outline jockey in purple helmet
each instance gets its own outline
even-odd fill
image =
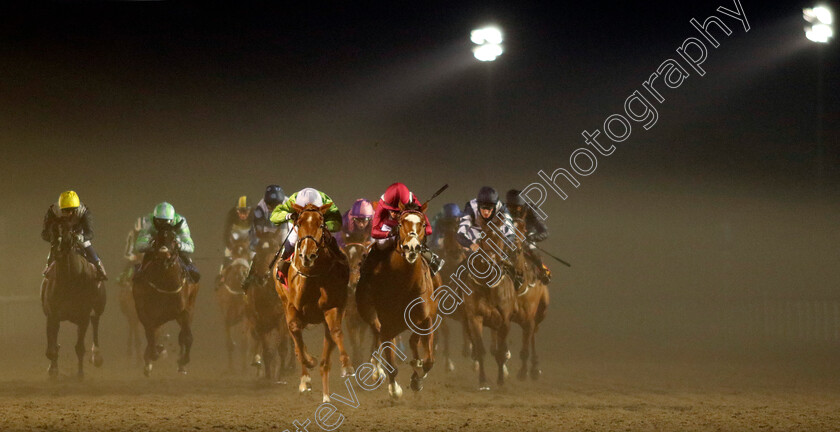
[[[349,211],[343,215],[342,236],[338,236],[339,244],[343,248],[346,242],[358,242],[363,243],[370,239],[371,231],[371,222],[374,212],[371,202],[363,198],[356,200]]]

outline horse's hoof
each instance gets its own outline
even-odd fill
[[[393,399],[395,400],[401,398],[402,394],[402,390],[398,383],[394,382],[396,383],[392,384],[389,383],[388,388],[389,396]]]
[[[351,366],[347,366],[349,367],[344,367],[342,368],[341,377],[351,377],[355,376],[355,371],[353,367]]]
[[[178,369],[178,373],[182,375],[187,375],[187,371],[185,367],[186,366],[179,366]]]
[[[98,368],[102,366],[104,362],[104,358],[103,357],[100,353],[97,352],[93,354],[91,358],[91,362],[94,366]]]
[[[299,386],[299,393],[304,394],[302,393],[311,392],[312,388],[311,383],[311,377],[307,376],[302,376],[301,379]]]
[[[446,361],[446,366],[445,370],[448,372],[452,372],[455,371],[455,366],[454,362],[450,359]]]
[[[150,377],[151,375],[152,370],[153,366],[151,363],[144,365],[144,374],[146,377]]]
[[[519,370],[517,377],[520,381],[524,381],[527,379],[528,375],[527,370],[523,368]]]
[[[329,395],[325,394],[324,394],[322,398],[322,403],[328,403],[330,402],[330,398]]]
[[[420,392],[423,388],[423,380],[415,373],[411,378],[410,388],[415,392]]]
[[[542,373],[541,369],[537,368],[532,368],[531,373],[531,379],[533,380],[538,380]]]
[[[274,383],[276,385],[287,385],[288,383],[287,381],[278,379],[279,380],[275,380]]]
[[[59,374],[58,367],[54,365],[50,365],[48,368],[48,377],[53,380],[57,379]]]
[[[490,388],[487,384],[483,384],[478,387],[478,391],[489,391],[490,389]]]

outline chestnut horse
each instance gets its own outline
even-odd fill
[[[361,266],[368,254],[371,243],[370,238],[363,238],[359,239],[350,237],[346,242],[343,250],[347,258],[350,271],[350,275],[348,287],[348,303],[346,307],[346,314],[344,320],[347,335],[351,350],[353,364],[360,364],[364,362],[376,347],[377,341],[373,337],[372,342],[373,346],[371,350],[366,353],[362,347],[365,339],[365,332],[369,330],[369,326],[362,319],[356,306],[355,294],[360,275]]]
[[[484,326],[491,328],[492,346],[491,352],[498,363],[498,384],[503,386],[506,376],[506,362],[508,358],[508,347],[507,338],[510,328],[510,321],[516,307],[515,291],[512,280],[501,263],[503,259],[497,255],[497,251],[504,251],[506,242],[497,231],[489,226],[478,214],[477,218],[485,236],[477,243],[479,248],[466,259],[470,270],[464,281],[471,292],[464,296],[464,302],[460,307],[463,311],[471,342],[473,358],[478,364],[479,390],[489,390],[485,373],[484,362],[485,349],[482,336]]]
[[[77,325],[77,341],[75,347],[78,363],[77,375],[79,379],[84,377],[85,336],[89,325],[93,327],[92,363],[99,368],[103,362],[99,349],[99,319],[104,310],[106,300],[105,295],[104,283],[97,280],[97,271],[81,254],[82,246],[78,235],[64,222],[58,224],[58,234],[57,243],[52,252],[55,259],[48,270],[41,286],[41,296],[42,308],[47,320],[47,341],[46,356],[50,361],[48,372],[51,379],[58,378],[58,355],[59,345],[57,341],[60,322],[69,321]]]
[[[523,362],[518,375],[519,380],[525,380],[528,375],[528,361],[530,356],[531,364],[530,375],[535,381],[541,374],[535,347],[535,336],[538,330],[540,323],[544,320],[549,302],[549,291],[547,286],[539,280],[537,272],[541,271],[534,264],[525,258],[525,245],[518,237],[516,243],[518,252],[514,262],[517,270],[524,274],[524,282],[516,298],[517,307],[511,319],[522,327],[522,348],[520,352],[520,358]],[[527,232],[524,219],[518,218],[513,220],[515,228],[522,233]]]
[[[336,256],[328,242],[334,242],[325,226],[324,214],[332,205],[327,204],[320,207],[310,204],[303,207],[294,204],[293,208],[298,236],[287,277],[288,287],[279,280],[274,284],[284,306],[286,322],[293,339],[297,356],[301,366],[300,393],[311,391],[311,380],[308,369],[315,367],[316,361],[307,351],[301,334],[307,324],[324,323],[324,343],[320,369],[324,402],[330,402],[329,384],[330,358],[333,348],[338,347],[343,377],[353,375],[354,371],[344,345],[341,325],[347,300],[349,271],[346,259],[342,253]]]
[[[292,363],[291,359],[287,362],[287,353],[294,353],[289,348],[290,336],[285,322],[283,305],[276,291],[270,268],[271,262],[280,246],[281,240],[273,233],[268,233],[260,237],[252,264],[252,279],[243,288],[246,293],[246,305],[245,310],[246,324],[253,343],[251,353],[253,366],[257,367],[257,376],[262,369],[266,382],[272,382],[278,379],[281,372]],[[274,362],[279,358],[279,363]]]
[[[250,247],[250,241],[247,237],[243,239],[238,239],[231,245],[231,262],[223,271],[216,290],[216,297],[222,313],[229,370],[234,370],[233,355],[237,345],[230,331],[244,320],[246,303],[245,294],[241,288],[251,264]],[[247,342],[243,326],[240,339],[240,350],[244,368],[244,361],[247,350]]]
[[[408,342],[413,354],[411,365],[414,370],[411,379],[411,388],[415,391],[421,391],[423,381],[434,364],[434,332],[422,332],[423,329],[431,329],[437,318],[437,304],[432,298],[434,288],[440,284],[440,277],[436,281],[431,277],[428,263],[420,255],[426,232],[425,204],[421,207],[414,204],[400,205],[400,211],[395,248],[378,252],[376,260],[365,265],[365,270],[360,277],[356,298],[360,314],[371,327],[379,344],[390,343],[393,347],[394,339],[407,328],[409,321],[414,329],[422,331],[412,333]],[[388,392],[393,399],[402,396],[402,389],[395,380],[398,371],[394,361],[394,350],[387,350],[386,369],[389,380]],[[421,360],[419,354],[421,343],[427,355]]]
[[[141,267],[134,277],[132,290],[138,317],[144,328],[147,344],[144,354],[144,374],[150,377],[153,365],[152,361],[157,360],[164,348],[157,340],[158,329],[167,322],[175,320],[181,328],[178,339],[180,348],[178,363],[178,373],[186,374],[185,366],[190,362],[190,353],[193,340],[191,329],[195,302],[199,286],[191,280],[179,256],[176,239],[180,223],[174,226],[160,227],[153,238],[150,249],[145,254]]]

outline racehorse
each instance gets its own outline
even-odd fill
[[[356,306],[355,294],[360,275],[361,266],[363,261],[367,257],[371,242],[369,238],[365,239],[358,239],[350,237],[345,244],[343,250],[347,258],[350,271],[350,275],[348,287],[348,303],[346,307],[346,314],[344,320],[345,327],[351,350],[353,364],[361,364],[369,353],[363,353],[364,336],[365,332],[369,330],[369,326],[362,319]],[[377,342],[373,337],[372,342],[374,350]]]
[[[499,233],[480,217],[477,218],[485,236],[477,242],[479,248],[466,259],[471,269],[464,281],[470,290],[469,294],[464,296],[464,301],[459,308],[463,310],[471,341],[473,358],[478,364],[479,390],[489,390],[485,373],[484,362],[485,347],[482,339],[483,327],[491,328],[492,346],[491,352],[498,363],[498,376],[497,381],[500,386],[504,384],[506,372],[505,364],[508,358],[508,349],[507,338],[510,327],[510,320],[516,306],[515,293],[513,282],[507,273],[503,258],[495,251],[502,251],[506,248],[504,240]]]
[[[127,348],[127,354],[128,358],[135,358],[142,361],[141,325],[137,313],[131,287],[132,283],[130,278],[134,275],[132,270],[126,278],[119,280],[120,289],[119,298],[120,309],[126,319],[128,327]],[[134,262],[129,262],[129,266],[134,266]]]
[[[437,227],[441,232],[441,244],[439,248],[439,253],[444,260],[444,264],[439,273],[445,277],[449,277],[464,262],[466,255],[463,248],[456,240],[458,225],[457,223],[441,223]],[[471,346],[467,326],[464,321],[464,316],[462,308],[457,308],[454,312],[441,322],[437,332],[443,347],[442,354],[445,360],[446,368],[447,371],[454,371],[455,365],[450,352],[451,329],[450,318],[460,322],[462,331],[462,355],[465,357],[471,357]]]
[[[228,370],[234,370],[233,355],[236,348],[236,344],[231,333],[232,328],[243,322],[246,304],[245,293],[240,289],[251,265],[250,240],[246,237],[242,239],[236,239],[231,246],[231,262],[223,271],[216,290],[216,297],[222,312],[226,346],[228,358]],[[240,336],[240,350],[244,361],[247,350],[247,339]],[[245,336],[244,327],[241,336]]]
[[[301,393],[311,391],[311,380],[308,369],[314,368],[317,362],[307,351],[303,340],[302,331],[307,324],[324,323],[324,339],[323,356],[320,363],[320,369],[324,402],[330,402],[329,387],[330,357],[333,349],[338,346],[343,377],[353,375],[354,371],[344,345],[341,325],[347,301],[349,270],[344,254],[334,255],[328,242],[334,242],[325,226],[324,214],[332,204],[320,206],[309,204],[304,207],[295,204],[293,208],[298,236],[287,277],[288,285],[277,279],[275,283],[276,290],[283,302],[287,326],[295,345],[296,354],[301,366],[301,375],[299,389]],[[275,274],[280,263],[275,264]]]
[[[195,302],[199,286],[191,280],[178,254],[177,235],[181,222],[175,225],[161,224],[156,226],[156,232],[152,240],[151,247],[145,254],[141,267],[134,277],[132,291],[138,317],[144,328],[147,342],[144,354],[144,373],[147,377],[151,375],[154,360],[158,359],[164,348],[157,340],[158,328],[168,321],[175,320],[181,328],[178,339],[180,348],[178,363],[178,372],[186,375],[186,366],[190,360],[190,352],[193,340],[191,329]]]
[[[106,299],[103,281],[97,281],[97,271],[82,255],[82,241],[80,235],[72,231],[68,224],[62,222],[58,224],[57,240],[53,253],[55,259],[48,270],[41,286],[41,296],[42,308],[47,320],[47,341],[46,356],[50,361],[48,372],[50,377],[54,379],[58,377],[58,354],[59,346],[57,340],[61,321],[69,321],[77,325],[77,339],[75,350],[78,360],[77,375],[79,379],[84,377],[85,336],[89,325],[93,326],[93,344],[91,350],[91,362],[98,368],[104,363],[99,346],[99,319],[104,310]]]
[[[530,354],[531,366],[530,375],[535,381],[541,374],[535,347],[535,336],[538,330],[540,323],[544,320],[549,302],[549,289],[537,276],[538,268],[525,258],[525,244],[517,237],[516,242],[518,252],[515,261],[516,270],[524,274],[524,282],[516,298],[517,307],[510,319],[522,327],[522,348],[520,352],[522,363],[518,376],[519,380],[525,380],[528,375],[528,362]],[[514,222],[514,227],[521,232],[526,232],[525,219],[517,218]]]
[[[440,277],[436,281],[431,277],[428,264],[420,255],[426,232],[425,203],[422,207],[415,204],[401,205],[395,247],[378,253],[382,257],[365,266],[365,270],[361,275],[356,293],[356,299],[360,314],[371,327],[379,344],[390,343],[393,347],[394,339],[408,327],[407,320],[417,329],[431,329],[437,317],[437,304],[432,298],[434,288],[440,284]],[[413,331],[408,342],[413,354],[411,365],[414,370],[411,379],[411,388],[415,391],[421,391],[423,381],[434,364],[434,332],[422,334]],[[389,382],[388,391],[392,398],[400,398],[403,390],[395,380],[398,371],[394,361],[394,350],[388,350],[386,359]],[[426,358],[420,359],[419,352],[421,343],[425,350]]]
[[[287,361],[286,352],[293,353],[289,348],[290,337],[284,316],[283,305],[276,291],[270,269],[271,262],[280,246],[280,240],[271,232],[260,237],[252,264],[252,279],[242,288],[246,293],[246,305],[245,310],[246,324],[253,343],[251,353],[252,365],[257,367],[257,375],[263,369],[265,381],[270,382],[278,378],[280,374],[292,361]],[[279,364],[275,363],[279,356]]]

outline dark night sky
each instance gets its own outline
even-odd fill
[[[205,271],[212,271],[220,254],[220,228],[224,212],[243,192],[255,201],[265,184],[277,182],[289,192],[311,185],[333,195],[343,209],[359,196],[376,197],[393,181],[403,181],[424,198],[445,182],[453,186],[433,208],[448,201],[463,203],[484,183],[504,190],[537,181],[536,171],[567,167],[569,154],[582,145],[581,130],[599,128],[667,57],[689,36],[698,36],[688,20],[703,20],[719,6],[734,8],[732,0],[694,2],[474,3],[398,2],[289,9],[279,2],[213,7],[151,2],[67,2],[17,8],[6,6],[0,17],[0,140],[3,208],[0,212],[0,270],[15,274],[0,293],[33,293],[48,247],[38,237],[43,213],[63,189],[75,188],[97,217],[97,245],[113,274],[119,270],[123,236],[137,216],[150,211],[155,203],[167,199],[190,220]],[[708,53],[705,78],[692,74],[680,88],[666,92],[657,123],[649,132],[637,127],[613,156],[600,158],[598,168],[565,203],[552,196],[547,207],[553,249],[577,263],[568,285],[589,287],[588,295],[614,295],[592,288],[635,284],[655,292],[679,285],[689,292],[733,273],[731,263],[705,261],[725,251],[752,286],[774,278],[793,250],[801,256],[776,290],[795,280],[818,291],[837,284],[840,274],[825,268],[836,262],[838,233],[833,223],[837,193],[838,83],[837,43],[824,47],[826,176],[820,181],[814,175],[818,51],[802,34],[801,3],[743,1],[751,31],[726,17],[734,32]],[[492,66],[473,61],[468,38],[471,27],[494,22],[505,31],[507,52]]]

